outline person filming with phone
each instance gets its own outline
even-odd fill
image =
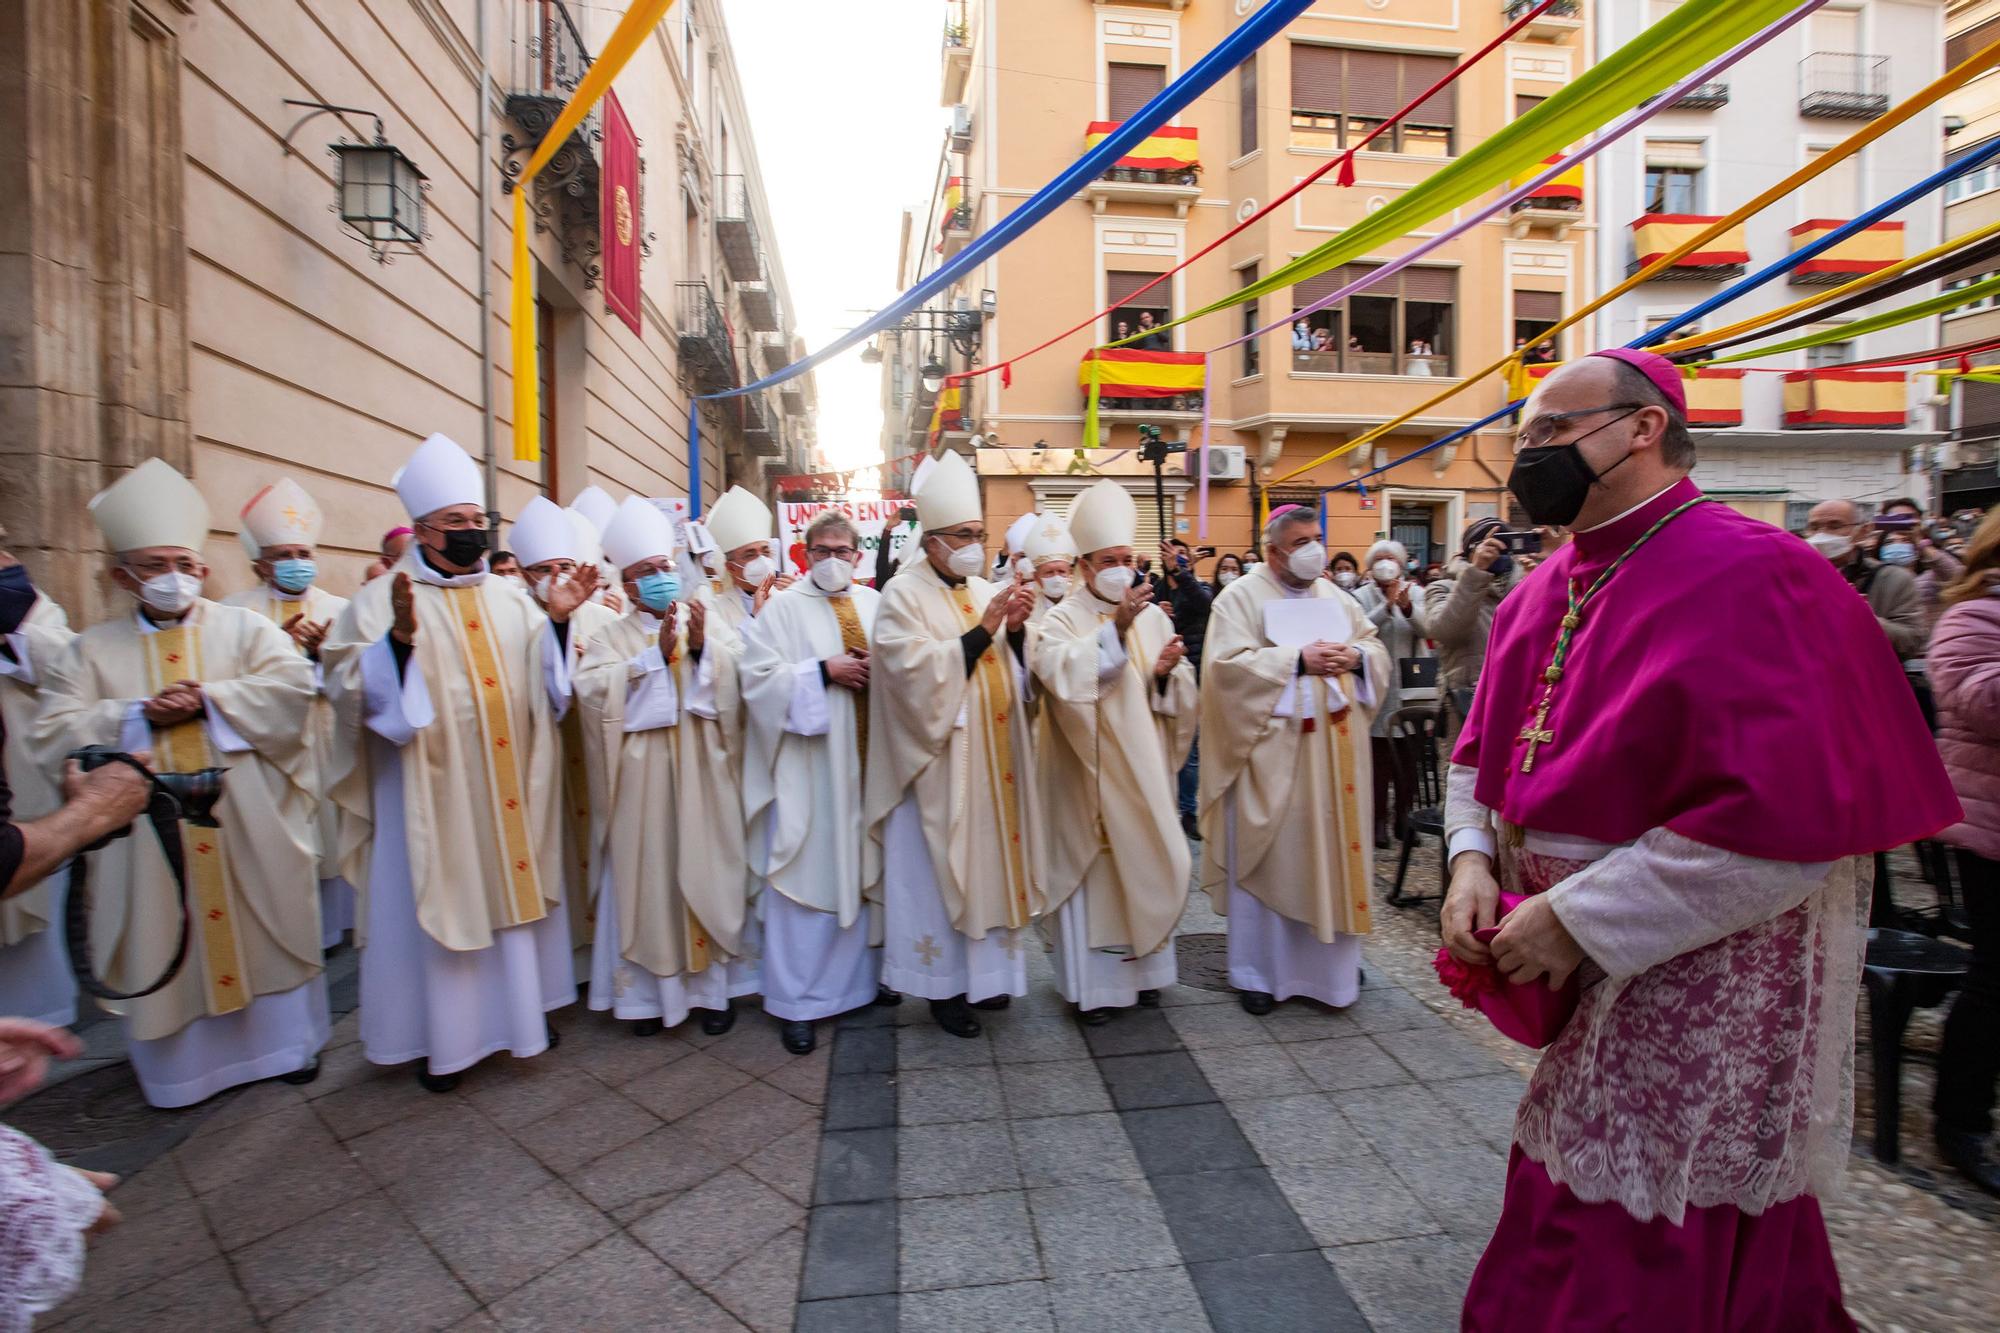
[[[1509,536],[1517,542],[1533,540],[1520,554],[1541,551],[1538,533],[1509,534],[1499,517],[1483,517],[1467,525],[1459,556],[1448,563],[1442,575],[1424,588],[1423,619],[1438,650],[1440,685],[1447,701],[1447,744],[1463,722],[1465,702],[1479,681],[1495,611],[1504,597],[1527,576],[1508,544]]]

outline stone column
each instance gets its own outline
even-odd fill
[[[183,232],[180,59],[174,22],[189,0],[0,0],[0,122],[10,129],[0,140],[0,517],[10,546],[80,625],[101,618],[107,588],[97,576],[102,557],[85,503],[121,470],[154,455],[187,470],[192,450],[187,411],[186,253]]]

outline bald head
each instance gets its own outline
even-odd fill
[[[1595,526],[1645,501],[1685,476],[1694,464],[1694,447],[1683,416],[1646,375],[1621,361],[1604,358],[1586,358],[1558,366],[1533,392],[1524,408],[1517,449],[1573,446],[1595,479],[1573,524],[1580,529]]]
[[[1808,521],[1809,530],[1840,530],[1858,527],[1861,516],[1859,508],[1855,502],[1845,499],[1834,499],[1821,502],[1809,510]]]

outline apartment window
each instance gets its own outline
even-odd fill
[[[1259,114],[1258,97],[1257,58],[1254,52],[1239,65],[1239,155],[1247,155],[1258,148],[1258,126]]]
[[[537,373],[539,400],[539,428],[542,451],[543,485],[546,492],[556,493],[558,479],[558,437],[556,357],[557,344],[555,311],[550,301],[538,297],[535,301],[537,344]]]
[[[1143,293],[1139,290],[1162,275],[1151,272],[1109,271],[1106,275],[1106,306],[1112,308],[1107,329],[1108,338],[1119,339],[1139,331],[1143,326],[1142,315],[1151,314],[1154,323],[1163,323],[1171,317],[1171,282],[1162,282]],[[1155,340],[1132,344],[1142,350],[1172,350],[1170,334],[1160,333]]]
[[[1954,68],[1995,40],[2000,40],[2000,18],[1989,18],[1960,33],[1947,38],[1945,46],[1945,64],[1947,68]]]
[[[1242,374],[1246,377],[1260,375],[1260,339],[1250,338],[1241,344],[1242,356]],[[1255,299],[1242,304],[1242,330],[1246,336],[1261,327],[1260,302]],[[1259,265],[1253,264],[1241,270],[1241,285],[1248,288],[1259,280]]]
[[[1561,293],[1541,291],[1516,291],[1514,295],[1514,349],[1527,351],[1529,360],[1539,362],[1560,360],[1560,344],[1546,335],[1563,318]]]
[[[1996,276],[1995,271],[1957,277],[1945,282],[1944,289],[1947,293],[1968,287]],[[1994,296],[1988,296],[1952,307],[1944,312],[1946,317],[1992,307],[2000,303]]]
[[[1944,189],[1947,203],[2000,186],[2000,167],[1990,163],[1949,181]],[[1954,150],[1946,155],[1946,165],[1951,165],[1989,145],[1990,139]]]
[[[1855,359],[1855,344],[1851,341],[1840,341],[1807,348],[1806,362],[1809,369],[1836,366],[1848,363]]]
[[[1296,319],[1292,336],[1294,370],[1385,375],[1442,376],[1451,374],[1456,294],[1456,269],[1413,266],[1335,305]],[[1369,274],[1378,264],[1350,264],[1293,286],[1294,311],[1315,303]]]
[[[1700,140],[1647,140],[1646,145],[1645,212],[1649,214],[1699,214],[1702,202],[1702,178],[1705,167],[1705,142]]]
[[[1121,123],[1134,115],[1165,87],[1165,70],[1163,66],[1112,62],[1107,67],[1107,116],[1110,121]]]
[[[1454,63],[1448,58],[1296,43],[1292,47],[1292,146],[1327,150],[1350,149],[1389,119],[1400,107],[1450,71]],[[1380,151],[1445,158],[1453,152],[1455,124],[1455,90],[1449,86],[1413,109],[1407,119],[1372,145]]]
[[[1802,221],[1821,219],[1845,221],[1856,213],[1859,188],[1858,157],[1849,156],[1806,183],[1799,192]],[[1810,166],[1832,151],[1831,147],[1809,147],[1806,151],[1806,165]]]

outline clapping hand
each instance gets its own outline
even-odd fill
[[[700,600],[689,603],[689,615],[687,637],[687,645],[691,654],[699,655],[705,646],[705,627],[708,605]]]
[[[1017,581],[1010,585],[1004,594],[1009,601],[1005,619],[1009,633],[1020,630],[1024,627],[1033,607],[1033,592],[1030,586],[1023,582]]]
[[[391,634],[399,642],[407,646],[412,644],[417,630],[417,624],[414,610],[412,584],[409,574],[405,570],[395,573],[391,589],[391,603],[393,618]]]
[[[1153,601],[1153,586],[1148,580],[1137,579],[1128,589],[1120,601],[1119,607],[1114,614],[1114,620],[1118,633],[1122,635],[1132,624],[1143,609]]]
[[[573,613],[590,598],[597,588],[599,580],[598,568],[593,564],[583,564],[571,575],[554,583],[549,591],[545,609],[551,621],[559,624],[567,622]]]
[[[660,617],[660,625],[656,642],[663,655],[670,656],[677,640],[679,603],[670,602]]]
[[[1161,679],[1169,676],[1185,656],[1185,645],[1182,637],[1176,634],[1167,641],[1154,665],[1154,674]]]
[[[324,639],[331,625],[331,620],[313,622],[302,612],[294,615],[284,622],[283,628],[303,653],[310,658],[317,659]]]
[[[773,593],[779,590],[775,585],[775,576],[765,580],[752,595],[752,612],[753,616],[761,615]]]

